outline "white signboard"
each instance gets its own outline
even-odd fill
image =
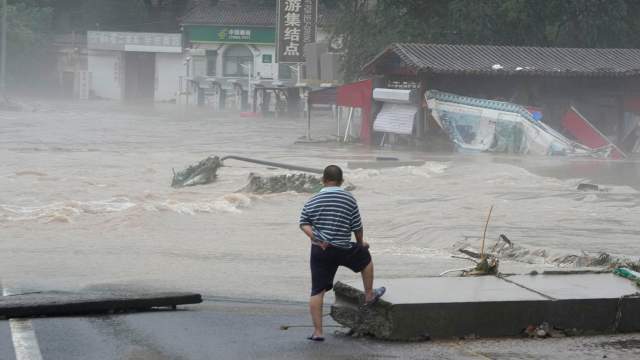
[[[412,135],[416,115],[418,108],[414,105],[410,105],[390,103],[384,103],[382,110],[378,113],[373,126],[374,131],[381,132],[405,135]]]
[[[103,50],[114,50],[127,51],[150,52],[177,53],[182,53],[182,41],[181,34],[177,33],[153,33],[131,32],[88,31],[87,36],[88,49]]]

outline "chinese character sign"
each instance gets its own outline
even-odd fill
[[[316,38],[317,8],[317,0],[278,0],[278,23],[277,62],[301,63],[305,61],[303,49],[305,44],[315,42]]]

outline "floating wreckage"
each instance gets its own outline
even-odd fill
[[[460,151],[467,152],[495,152],[519,154],[583,156],[599,158],[608,158],[616,148],[612,145],[594,149],[571,140],[544,123],[534,118],[531,112],[522,106],[511,103],[462,96],[434,90],[426,91],[425,97],[429,108],[434,119]]]
[[[249,175],[249,182],[240,192],[254,193],[259,194],[287,192],[290,191],[302,193],[311,193],[318,192],[323,186],[321,179],[316,176],[302,173],[298,174],[287,174],[272,176],[261,176],[253,173]]]
[[[234,156],[228,156],[221,158],[217,156],[213,156],[205,159],[194,165],[189,166],[185,170],[178,172],[174,172],[173,178],[171,186],[177,188],[189,186],[203,185],[214,182],[217,177],[217,172],[219,168],[224,166],[223,161],[232,159],[241,161],[250,162],[263,165],[297,171],[301,171],[302,173],[267,176],[263,176],[253,173],[249,174],[249,180],[247,185],[239,191],[260,194],[286,192],[290,191],[304,193],[311,193],[318,192],[323,186],[321,178],[315,174],[322,174],[322,170],[254,159]],[[347,183],[345,187],[348,190],[356,189],[354,185]]]
[[[201,161],[197,164],[189,166],[184,170],[176,173],[174,169],[174,173],[171,186],[175,188],[208,184],[212,182],[217,178],[217,171],[223,164],[219,157],[215,156],[213,157],[209,157]]]
[[[216,181],[218,169],[224,165],[224,160],[235,160],[259,164],[267,166],[315,174],[323,174],[322,170],[311,168],[274,162],[230,155],[221,158],[217,156],[209,157],[201,161],[197,164],[189,166],[185,170],[178,172],[173,171],[173,178],[171,186],[175,188],[207,184]]]
[[[306,193],[315,193],[320,191],[324,185],[323,185],[321,177],[313,175],[301,173],[295,174],[287,174],[268,176],[263,176],[252,173],[249,176],[249,181],[247,185],[238,192],[261,194],[289,192]],[[355,190],[356,186],[350,183],[345,183],[344,190],[351,191]]]

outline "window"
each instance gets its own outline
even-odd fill
[[[216,50],[207,50],[206,53],[206,72],[207,76],[215,76],[216,74],[217,57],[218,55]]]
[[[278,78],[281,79],[285,80],[292,79],[293,71],[290,64],[286,64],[280,63],[278,67],[279,68],[278,73]]]
[[[262,63],[272,63],[272,55],[270,54],[266,54],[262,55]]]
[[[224,76],[230,76],[245,77],[249,75],[249,71],[253,64],[253,55],[249,48],[243,45],[234,45],[229,47],[228,47],[224,53],[223,60]]]

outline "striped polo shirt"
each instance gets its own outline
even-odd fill
[[[357,203],[355,199],[351,194],[340,187],[326,187],[307,201],[302,210],[299,223],[301,225],[311,225],[315,239],[329,243],[334,246],[342,248],[352,248],[351,233],[362,229],[362,225],[359,211]]]

